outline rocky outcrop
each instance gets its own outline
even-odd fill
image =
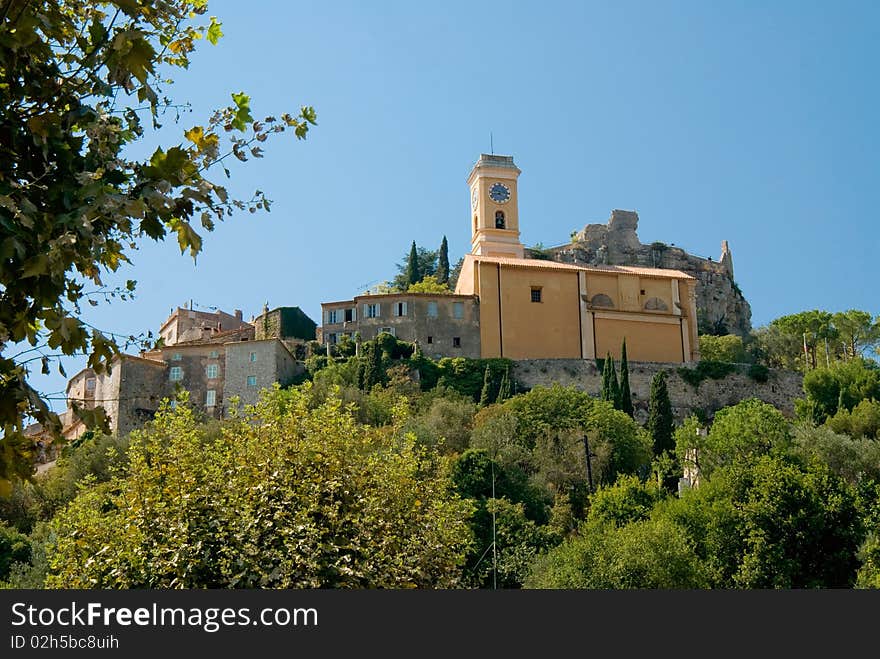
[[[588,224],[580,231],[573,233],[569,244],[545,250],[545,254],[560,262],[590,265],[629,265],[680,270],[695,277],[699,282],[697,289],[697,307],[701,333],[725,334],[730,333],[745,335],[751,330],[751,308],[734,280],[732,255],[726,240],[722,242],[722,251],[720,260],[695,256],[676,246],[659,242],[643,245],[637,237],[638,214],[632,211],[614,210],[607,224]]]

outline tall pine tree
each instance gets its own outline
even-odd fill
[[[625,337],[622,344],[621,362],[620,367],[620,410],[634,418],[634,411],[629,381],[628,362]]]
[[[437,281],[442,284],[448,284],[450,271],[448,253],[448,245],[446,236],[444,234],[439,251],[438,264],[436,275]]]
[[[412,244],[407,266],[406,275],[407,284],[410,285],[420,282],[422,278],[419,266],[417,248],[414,240]]]
[[[660,371],[652,378],[649,407],[648,430],[653,442],[653,454],[658,457],[666,451],[672,452],[675,446],[674,441],[674,422],[672,408],[666,383],[666,371]]]

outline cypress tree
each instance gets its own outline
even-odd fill
[[[363,358],[358,358],[356,373],[356,382],[358,389],[363,390],[365,389],[366,375],[366,366],[365,362]]]
[[[490,403],[491,393],[491,380],[489,367],[487,364],[484,374],[484,380],[479,403],[479,407],[485,407]]]
[[[449,271],[448,245],[446,236],[444,234],[440,247],[438,261],[438,267],[436,273],[437,281],[442,284],[448,284],[449,280]]]
[[[413,241],[412,244],[407,266],[406,275],[406,280],[408,285],[412,285],[421,281],[421,275],[419,268],[417,249],[415,241]]]
[[[496,403],[500,403],[510,397],[511,385],[509,375],[509,369],[506,369],[500,383],[498,394],[496,398]]]
[[[666,383],[666,371],[660,371],[652,378],[649,407],[648,429],[653,441],[653,452],[655,456],[659,456],[665,451],[674,451],[674,424],[672,408]]]
[[[620,409],[620,389],[614,364],[613,359],[609,351],[605,361],[605,368],[603,374],[603,384],[602,399],[611,402],[615,409]]]
[[[625,337],[622,344],[621,362],[620,367],[620,409],[631,417],[634,417],[634,411],[629,381],[628,368],[628,364]]]
[[[378,342],[374,342],[370,347],[364,382],[365,390],[370,391],[374,385],[382,383],[383,379],[382,358],[382,352]]]

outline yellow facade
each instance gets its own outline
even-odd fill
[[[699,360],[696,321],[695,278],[675,270],[621,266],[583,266],[524,258],[519,236],[516,184],[519,173],[510,157],[482,155],[468,179],[472,202],[472,253],[466,256],[455,293],[479,296],[481,356],[516,359],[571,358],[619,357],[621,345],[625,338],[629,359],[636,361],[681,363]],[[494,215],[503,211],[504,229],[494,228]]]

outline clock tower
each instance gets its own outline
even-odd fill
[[[467,180],[470,190],[472,225],[472,254],[487,256],[524,258],[524,249],[519,237],[517,202],[517,180],[520,172],[510,156],[481,154]]]

